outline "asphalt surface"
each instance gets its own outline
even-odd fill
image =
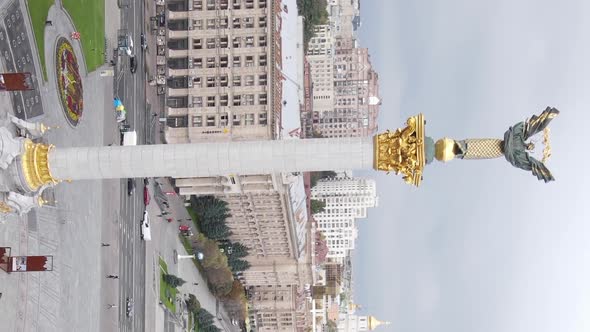
[[[127,179],[121,179],[121,185],[122,191],[119,240],[121,250],[119,254],[119,292],[120,296],[119,331],[145,331],[145,325],[145,243],[140,237],[140,225],[144,209],[143,192],[144,188],[143,179],[135,179],[135,192],[129,196],[127,192]],[[146,84],[145,61],[145,55],[140,46],[140,35],[143,31],[145,6],[143,1],[131,1],[128,7],[121,7],[121,29],[132,36],[134,47],[133,53],[137,62],[137,70],[134,74],[130,72],[130,58],[124,53],[117,58],[114,80],[114,96],[121,99],[127,111],[127,122],[133,130],[137,132],[137,145],[145,144],[146,122],[146,107],[145,88]],[[128,318],[126,310],[127,299],[133,299],[133,315]]]

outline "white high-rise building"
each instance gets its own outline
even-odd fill
[[[358,234],[355,222],[356,218],[365,218],[367,215],[367,207],[374,207],[378,205],[378,198],[376,192],[376,184],[374,180],[358,178],[350,178],[345,178],[321,179],[311,190],[311,198],[325,203],[324,211],[320,213],[314,214],[318,229],[325,237],[329,251],[326,257],[333,262],[342,263],[350,250],[354,249],[355,245],[355,240]]]

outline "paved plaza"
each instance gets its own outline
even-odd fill
[[[188,281],[179,290],[178,302],[184,294],[194,293],[206,310],[223,318],[217,325],[227,331],[236,330],[226,313],[219,305],[192,262],[185,260],[175,264],[174,253],[186,254],[178,236],[178,223],[168,223],[155,216],[161,212],[155,202],[148,207],[153,219],[152,242],[139,241],[139,219],[143,209],[140,185],[135,197],[128,197],[124,187],[126,180],[67,181],[43,192],[50,204],[21,217],[12,217],[0,226],[0,245],[12,247],[12,255],[53,255],[53,271],[8,274],[0,271],[0,309],[1,331],[181,331],[187,322],[186,312],[169,313],[159,302],[159,277],[158,258],[162,257],[168,264],[169,271]],[[34,91],[0,93],[0,125],[16,132],[7,115],[12,114],[22,119],[41,122],[54,128],[42,139],[59,147],[119,145],[119,134],[112,109],[113,92],[124,100],[136,112],[130,112],[130,123],[138,131],[139,144],[159,142],[158,126],[151,114],[161,112],[162,102],[153,88],[146,89],[145,79],[155,67],[155,57],[148,54],[140,58],[140,64],[145,63],[146,73],[130,75],[126,58],[121,58],[115,69],[115,77],[100,75],[101,71],[114,68],[106,65],[89,74],[86,69],[80,41],[70,38],[75,26],[59,0],[49,9],[44,37],[45,49],[38,51],[25,0],[0,0],[0,72],[26,71],[33,75]],[[56,77],[55,47],[59,38],[66,38],[71,44],[78,63],[83,88],[84,106],[82,117],[75,127],[67,121],[60,102]],[[116,0],[105,0],[106,59],[112,58],[118,29],[123,28],[138,35],[147,20],[142,16],[129,20],[129,16],[145,10],[146,16],[155,11],[153,2],[146,2],[145,8],[132,6],[119,10]],[[175,218],[189,218],[180,198],[170,197],[171,212]],[[136,302],[134,318],[125,317],[125,297],[133,297]],[[47,82],[42,79],[40,59],[36,52],[44,52],[47,69]],[[173,190],[165,179],[159,179],[165,190]],[[119,275],[120,279],[112,280],[104,277],[110,274]],[[154,45],[153,36],[148,36],[148,42]],[[150,186],[153,193],[155,181],[151,181]]]
[[[56,201],[54,205],[34,211],[23,217],[10,219],[0,227],[0,241],[3,245],[12,247],[12,255],[54,255],[53,271],[40,273],[0,273],[0,290],[3,294],[0,304],[0,315],[5,331],[100,331],[101,306],[118,298],[116,283],[107,283],[104,277],[105,265],[118,266],[112,262],[118,257],[117,245],[105,249],[100,246],[104,235],[108,237],[110,228],[117,228],[118,218],[119,196],[111,194],[120,192],[119,181],[82,181],[62,184],[55,187],[53,195]],[[0,25],[0,51],[3,55],[1,66],[2,71],[27,71],[34,73],[36,89],[30,92],[4,93],[0,94],[0,123],[8,127],[7,113],[12,113],[21,118],[38,120],[50,126],[59,126],[47,134],[45,139],[57,146],[81,146],[110,144],[117,136],[114,120],[110,108],[110,99],[112,95],[112,78],[99,77],[99,72],[86,73],[80,43],[69,37],[74,28],[70,19],[63,10],[59,1],[51,9],[49,15],[53,21],[53,25],[45,29],[45,38],[48,80],[39,85],[40,71],[39,57],[31,55],[37,52],[25,2],[16,0],[1,0],[0,5],[4,16]],[[56,90],[54,51],[55,44],[59,36],[69,39],[79,60],[80,75],[83,79],[85,107],[83,117],[76,129],[68,125],[61,108]],[[114,312],[111,318],[116,327],[118,316]],[[7,44],[7,39],[18,42]]]

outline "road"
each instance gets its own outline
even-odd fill
[[[143,179],[135,179],[135,192],[129,196],[127,192],[127,179],[121,179],[121,185],[122,191],[121,196],[119,241],[121,250],[119,254],[119,292],[120,296],[119,331],[145,331],[145,266],[146,250],[144,241],[140,237],[140,222],[145,208],[143,200]],[[127,32],[133,39],[135,58],[137,62],[137,73],[131,73],[129,63],[130,57],[126,55],[119,56],[115,72],[114,95],[121,99],[127,111],[127,120],[132,129],[137,132],[138,145],[145,144],[146,108],[145,95],[146,79],[144,54],[140,44],[140,34],[144,32],[144,26],[145,6],[143,1],[129,1],[129,7],[121,7],[121,29]],[[128,298],[134,301],[133,316],[129,319],[126,315],[126,302]]]

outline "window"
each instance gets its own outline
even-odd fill
[[[259,119],[258,121],[260,125],[267,125],[267,113],[265,112],[263,113],[259,113]]]
[[[202,40],[200,39],[193,39],[193,49],[202,49]]]
[[[226,36],[222,37],[221,36],[219,42],[220,48],[228,48],[228,37]]]
[[[254,84],[254,75],[249,75],[245,76],[245,86],[253,86]]]
[[[258,20],[259,24],[258,22],[260,28],[266,28],[267,24],[267,20],[266,16],[261,16],[263,17],[259,17],[259,22]]]
[[[232,26],[234,29],[238,29],[241,28],[241,23],[239,22],[241,22],[240,18],[236,17],[235,16],[232,20]]]
[[[193,58],[193,67],[196,68],[200,68],[198,69],[202,68],[203,64],[203,62],[202,58]]]
[[[208,88],[213,87],[217,86],[216,85],[215,76],[211,76],[207,77],[207,86]]]
[[[242,105],[254,105],[254,94],[245,94],[247,95],[243,95],[242,101]]]
[[[245,125],[254,125],[255,114],[251,113],[245,115]]]
[[[219,20],[219,27],[222,29],[228,29],[226,28],[230,25],[228,23],[229,21],[227,17],[221,17]]]
[[[220,126],[227,126],[228,124],[228,114],[226,113],[222,113],[220,116]]]
[[[241,104],[241,95],[237,94],[233,96],[233,106],[240,106]]]
[[[220,3],[220,9],[223,10],[227,10],[228,8],[229,0],[221,0],[219,1]]]
[[[220,106],[228,106],[228,95],[226,94],[222,95],[220,95]]]
[[[241,38],[239,37],[234,37],[232,41],[232,46],[235,48],[239,48],[241,45]]]
[[[216,45],[215,38],[207,38],[207,49],[212,49],[216,48]]]
[[[203,101],[202,97],[200,96],[193,96],[192,99],[193,107],[202,107]]]
[[[215,8],[215,0],[207,0],[207,9],[210,10],[214,10]]]
[[[245,47],[253,47],[254,45],[254,37],[252,36],[247,36],[245,39]]]
[[[216,20],[215,18],[211,18],[206,20],[207,24],[207,29],[215,29],[216,25]]]
[[[233,9],[240,9],[241,5],[241,0],[232,0],[232,5]]]
[[[254,0],[246,0],[245,3],[245,8],[248,9],[253,9],[254,7]]]
[[[203,26],[203,20],[199,19],[199,20],[194,19],[193,22],[193,29],[198,30],[202,30]]]
[[[266,36],[264,35],[260,36],[259,37],[259,46],[263,47],[267,46]]]
[[[259,58],[259,66],[266,66],[267,64],[267,57],[265,53],[264,55],[260,55]]]
[[[195,127],[202,127],[202,120],[203,120],[201,115],[196,115],[198,116],[193,116],[192,121],[192,126]]]
[[[215,57],[207,57],[207,68],[215,68],[216,66],[216,61]]]
[[[233,67],[241,67],[241,57],[239,56],[234,56],[233,59]]]
[[[259,85],[263,86],[267,85],[267,74],[263,74],[259,75]]]
[[[228,76],[226,75],[223,75],[219,76],[219,85],[222,87],[227,87],[228,85]]]
[[[259,97],[259,104],[262,105],[267,105],[267,95],[265,92],[264,94],[260,94]]]
[[[193,87],[202,87],[202,84],[201,77],[193,77]]]
[[[215,126],[216,118],[216,116],[214,115],[207,115],[206,118],[206,126],[209,127]]]
[[[245,65],[247,67],[253,67],[254,65],[254,56],[246,56]]]
[[[259,0],[259,8],[266,8],[267,4],[266,5],[266,0]]]
[[[234,87],[238,87],[241,86],[241,76],[237,75],[234,75],[233,78],[232,84]]]
[[[241,124],[241,116],[238,114],[234,114],[232,117],[232,125],[235,126],[240,126]]]
[[[254,28],[254,17],[247,17],[243,18],[243,23],[245,28]]]
[[[196,10],[201,10],[203,9],[202,4],[202,0],[194,0],[193,3],[193,8]]]
[[[207,99],[207,107],[215,107],[216,105],[215,100],[215,96],[208,96]]]
[[[228,56],[221,56],[220,59],[220,67],[225,68],[229,67],[228,66]]]

